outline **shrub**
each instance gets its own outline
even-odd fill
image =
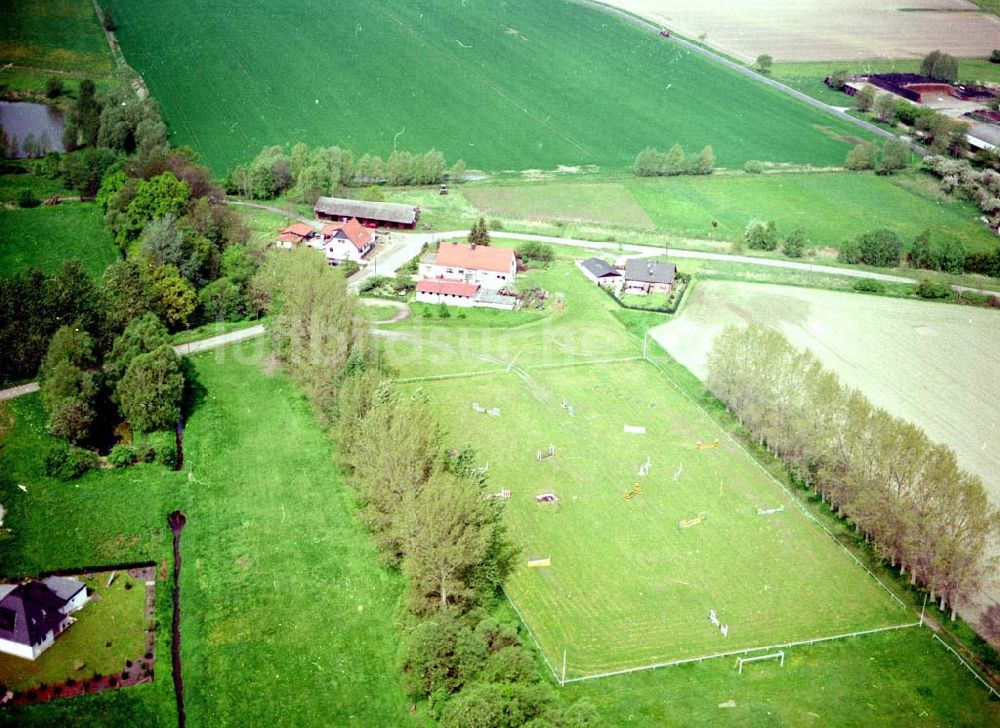
[[[902,241],[894,231],[887,229],[881,229],[867,232],[856,238],[843,244],[838,255],[838,261],[854,264],[864,264],[880,267],[892,267],[898,265],[902,250]]]
[[[992,63],[1000,63],[1000,49],[994,49],[988,59]]]
[[[363,281],[359,286],[359,293],[368,293],[377,289],[381,288],[392,281],[393,279],[387,276],[371,276]]]
[[[750,174],[760,174],[764,172],[764,163],[758,160],[747,160],[743,167],[744,171]]]
[[[109,454],[108,459],[114,468],[123,468],[133,464],[137,461],[137,455],[135,449],[130,445],[122,443],[113,446]]]
[[[177,450],[176,433],[172,431],[161,431],[150,432],[146,437],[146,441],[152,453],[152,458],[154,462],[169,468],[175,467],[177,463]]]
[[[20,208],[34,208],[40,205],[40,201],[31,189],[27,188],[20,190],[17,196],[17,203]]]
[[[499,230],[503,229],[503,224],[501,220],[496,218],[490,220],[489,225],[489,229],[494,230]]]
[[[794,228],[785,238],[783,245],[783,251],[786,256],[793,258],[797,258],[802,257],[805,246],[805,234],[802,226]]]
[[[451,317],[450,311],[447,305],[443,302],[438,305],[438,317],[442,319],[447,319]]]
[[[45,96],[50,99],[54,99],[62,95],[64,91],[63,81],[58,77],[52,76],[47,79],[45,83]]]
[[[921,298],[938,300],[950,297],[952,292],[949,286],[942,284],[932,282],[926,279],[922,279],[917,285],[914,290],[915,294]]]
[[[518,250],[518,257],[526,261],[535,261],[545,265],[549,264],[555,257],[554,248],[550,245],[534,241],[523,244]]]
[[[776,227],[774,222],[770,221],[766,223],[760,220],[754,219],[749,222],[746,227],[744,233],[744,240],[747,246],[752,249],[765,250],[775,250],[778,243],[778,237]]]
[[[349,277],[360,271],[360,265],[356,261],[350,260],[345,260],[339,265],[345,277]]]
[[[885,285],[880,281],[869,279],[859,279],[852,284],[852,289],[857,292],[881,294],[885,291]]]
[[[845,161],[845,167],[849,170],[857,171],[862,170],[869,170],[874,168],[876,160],[877,151],[875,145],[868,143],[863,143],[857,145],[848,152]]]
[[[49,448],[44,457],[44,468],[46,475],[63,480],[71,480],[79,477],[89,470],[96,466],[98,459],[96,454],[88,450],[72,446],[64,442],[59,442]]]

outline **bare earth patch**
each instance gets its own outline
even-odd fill
[[[778,61],[808,61],[890,58],[918,58],[936,48],[958,56],[980,56],[990,54],[1000,36],[1000,17],[977,11],[975,4],[964,0],[801,0],[795,3],[784,0],[740,0],[738,11],[731,0],[603,0],[605,4],[623,9],[661,24],[687,37],[698,38],[704,35],[704,43],[741,60],[751,63],[759,54],[770,54]]]

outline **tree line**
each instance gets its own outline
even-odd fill
[[[270,256],[262,271],[272,299],[272,333],[274,349],[287,372],[311,402],[321,424],[328,428],[357,495],[362,518],[378,545],[384,564],[403,573],[406,587],[399,663],[405,690],[414,699],[428,700],[430,711],[445,726],[521,726],[533,720],[561,728],[595,725],[595,711],[583,700],[567,707],[539,677],[535,662],[515,628],[500,623],[489,615],[498,602],[502,580],[511,570],[516,553],[505,532],[502,502],[489,497],[490,488],[471,444],[446,450],[443,430],[437,425],[427,396],[422,391],[405,391],[394,386],[341,278],[308,251]]]
[[[227,193],[253,199],[272,199],[286,193],[293,201],[313,204],[319,196],[335,194],[339,189],[351,186],[367,186],[383,184],[398,186],[438,184],[447,177],[460,182],[467,170],[464,161],[460,160],[447,170],[445,156],[435,149],[418,155],[407,151],[393,151],[385,161],[378,155],[365,154],[358,158],[350,151],[337,146],[312,148],[300,141],[287,154],[281,145],[264,148],[251,163],[233,168],[228,174],[224,185]]]
[[[996,559],[989,554],[989,541],[1000,534],[1000,512],[990,504],[980,479],[959,468],[954,452],[944,445],[933,443],[920,428],[873,406],[859,391],[844,386],[811,352],[796,350],[779,332],[753,323],[748,328],[730,327],[717,337],[709,355],[707,385],[760,444],[782,459],[795,479],[816,492],[842,518],[849,519],[876,553],[939,601],[941,611],[950,605],[952,620],[957,606],[978,592],[996,568]]]
[[[633,172],[640,177],[695,175],[710,175],[714,169],[715,163],[714,153],[711,146],[705,146],[700,153],[688,156],[679,144],[675,144],[668,152],[662,153],[653,147],[648,147],[640,152],[636,157],[633,164]]]

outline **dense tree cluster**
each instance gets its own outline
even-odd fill
[[[925,76],[948,83],[953,83],[957,81],[958,75],[958,63],[957,59],[950,55],[939,50],[934,50],[927,54],[921,63],[920,73]]]
[[[434,150],[419,154],[395,150],[386,160],[366,153],[356,160],[352,152],[336,146],[311,148],[303,143],[297,143],[288,154],[281,146],[266,147],[250,164],[237,166],[228,173],[225,184],[227,193],[255,199],[271,199],[286,192],[294,201],[313,204],[318,197],[324,195],[335,195],[342,189],[352,185],[372,186],[384,183],[395,186],[433,184],[440,183],[446,176],[445,159],[441,152]],[[452,167],[452,176],[458,178],[465,174],[465,164],[461,160]]]
[[[898,234],[889,229],[879,229],[864,233],[853,239],[843,242],[838,253],[838,261],[854,264],[861,264],[879,267],[893,267],[898,266],[902,255],[903,242]]]
[[[845,167],[850,170],[874,170],[879,174],[888,175],[905,168],[909,164],[911,153],[906,143],[901,140],[893,139],[886,141],[883,145],[880,153],[878,147],[871,143],[861,143],[852,148],[848,153],[845,162]]]
[[[714,169],[715,163],[714,153],[711,146],[704,147],[702,151],[695,155],[687,156],[680,144],[675,144],[668,152],[662,153],[651,147],[646,148],[636,156],[633,166],[633,170],[636,175],[642,177],[692,175],[710,175]]]
[[[1000,173],[990,169],[979,171],[974,169],[965,161],[948,159],[940,156],[930,156],[924,159],[923,168],[940,179],[943,189],[949,193],[955,192],[974,202],[989,220],[991,226],[995,228],[1000,227]]]
[[[817,492],[840,516],[849,519],[880,556],[939,599],[942,611],[948,604],[952,608],[977,592],[996,567],[988,548],[990,539],[1000,535],[1000,513],[989,502],[980,480],[959,468],[953,450],[930,441],[921,429],[874,407],[863,395],[842,385],[810,352],[795,350],[779,332],[756,324],[746,328],[728,327],[716,340],[709,356],[707,385],[760,443],[782,459],[799,480]]]

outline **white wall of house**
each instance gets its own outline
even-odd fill
[[[441,278],[479,284],[483,287],[492,290],[498,290],[514,284],[516,277],[516,262],[513,262],[509,271],[503,272],[497,272],[484,270],[459,268],[427,263],[420,263],[419,270],[421,277],[430,279]]]
[[[0,652],[25,659],[32,660],[37,656],[31,646],[22,644],[8,640],[0,638]]]
[[[342,262],[348,260],[359,262],[363,260],[362,254],[350,240],[334,238],[327,242],[324,248],[325,255],[329,262]]]
[[[60,611],[64,614],[70,614],[82,608],[86,603],[88,598],[87,589],[84,588],[70,600],[67,603]]]
[[[472,307],[476,304],[472,297],[466,297],[449,294],[432,293],[424,292],[417,292],[416,296],[416,300],[423,303],[434,304],[444,303],[449,306],[464,307]]]

